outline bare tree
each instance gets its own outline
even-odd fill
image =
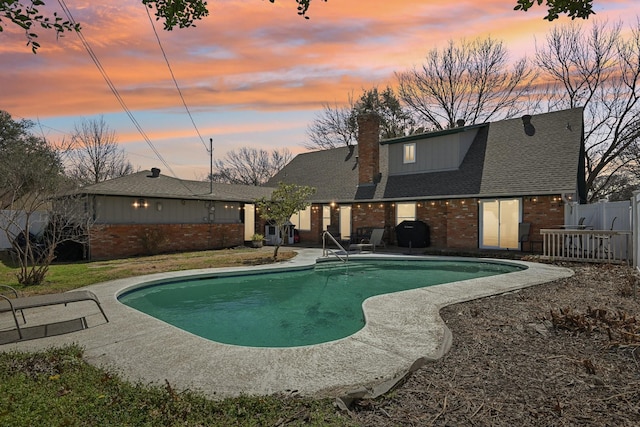
[[[496,119],[508,118],[522,112],[524,108],[522,104],[527,98],[534,75],[526,59],[517,60],[511,68],[507,50],[502,42],[491,38],[455,43],[451,41],[443,50],[433,49],[427,53],[425,62],[422,66],[409,71],[396,73],[399,84],[399,96],[415,113],[419,121],[423,121],[428,128],[443,129],[455,127],[459,119],[468,124],[480,123]]]
[[[599,194],[599,198],[605,198],[610,201],[629,201],[633,196],[633,191],[638,188],[638,178],[631,173],[621,172],[611,176],[601,176],[596,179],[596,186],[603,188]],[[607,180],[608,182],[606,186],[601,186],[599,182],[602,180]]]
[[[375,87],[363,91],[359,98],[354,100],[353,94],[349,96],[348,104],[342,107],[335,105],[323,104],[323,110],[308,127],[307,132],[309,142],[302,144],[309,149],[326,149],[355,144],[357,139],[357,115],[366,112],[376,112],[381,118],[380,131],[380,137],[384,139],[407,135],[412,132],[415,124],[414,120],[410,112],[404,108],[393,89],[388,86],[381,90]]]
[[[130,174],[135,170],[126,157],[124,150],[118,147],[115,131],[111,130],[102,117],[94,120],[84,120],[75,126],[75,130],[71,142],[72,148],[69,152],[69,166],[68,173],[75,181],[81,185],[95,184],[110,179]]]
[[[638,161],[638,146],[640,131],[640,22],[627,35],[623,36],[621,23],[611,25],[596,22],[587,30],[575,23],[554,28],[549,33],[543,46],[537,47],[535,60],[542,73],[543,80],[551,82],[549,89],[549,109],[584,107],[585,123],[585,144],[587,183],[590,199],[600,198],[607,193],[606,188],[617,174],[625,174],[633,163]]]
[[[307,129],[308,142],[303,143],[304,147],[312,150],[336,148],[342,146],[350,146],[356,143],[357,135],[357,125],[353,118],[353,105],[344,106],[324,104],[322,112],[317,115]]]
[[[0,210],[0,230],[4,232],[10,242],[20,268],[17,274],[19,283],[26,285],[36,285],[42,283],[51,263],[56,258],[56,250],[61,243],[71,240],[82,240],[86,235],[86,216],[83,209],[79,208],[83,204],[69,203],[73,198],[58,202],[56,196],[65,191],[72,189],[72,183],[65,177],[61,160],[57,152],[49,146],[45,140],[36,137],[27,131],[32,124],[28,121],[14,122],[7,113],[0,112],[0,130],[9,128],[11,132],[3,133],[0,146],[0,186],[3,196],[3,210]]]
[[[243,147],[228,152],[223,160],[215,160],[214,164],[215,168],[212,179],[216,182],[251,185],[257,186],[265,183],[288,163],[293,157],[289,150],[285,148],[281,150],[273,149],[270,154],[266,150],[249,147]]]

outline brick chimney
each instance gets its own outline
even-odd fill
[[[359,185],[372,185],[378,182],[380,170],[379,164],[379,151],[380,153],[379,135],[380,119],[378,115],[374,113],[364,113],[357,116],[358,130],[358,159]]]

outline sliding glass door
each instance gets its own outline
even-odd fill
[[[484,200],[480,201],[480,247],[490,249],[519,249],[518,232],[518,227],[521,216],[521,204],[520,199],[499,199],[497,200]]]

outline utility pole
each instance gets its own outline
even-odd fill
[[[210,158],[210,172],[209,176],[210,184],[210,194],[213,194],[213,145],[212,147],[213,142],[213,138],[210,138],[210,146],[209,150]]]

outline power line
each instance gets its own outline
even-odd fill
[[[77,30],[76,33],[81,41],[85,49],[100,72],[112,92],[138,131],[157,157],[170,172],[175,177],[177,177],[175,173],[156,148],[124,101],[117,89],[111,80],[91,47],[80,30]],[[68,19],[72,24],[76,25],[76,22],[65,2],[65,0],[57,0],[61,8],[62,8]],[[191,191],[182,180],[180,181],[189,191]]]
[[[147,15],[155,36],[158,44],[170,73],[171,77],[173,81],[187,113],[196,132],[199,138],[207,151],[209,150],[200,132],[188,107],[181,90],[176,79],[173,71],[156,29],[149,11],[149,7],[143,5],[146,11]]]
[[[34,121],[40,128],[46,128],[51,130],[62,134],[72,136],[68,133],[70,132],[60,130],[44,124],[42,123],[41,122],[39,117],[38,116],[35,120],[31,120]],[[23,120],[30,120],[25,118],[18,115],[14,115],[12,116],[17,117]]]
[[[59,133],[66,135],[71,136],[67,131],[63,131],[44,124],[41,122],[39,117],[38,117],[34,120],[23,117],[22,116],[13,114],[12,116],[15,118],[18,118],[22,120],[27,120],[27,121],[35,123],[39,128],[42,135],[43,139],[47,140],[47,134],[46,136],[43,128],[46,128]]]

